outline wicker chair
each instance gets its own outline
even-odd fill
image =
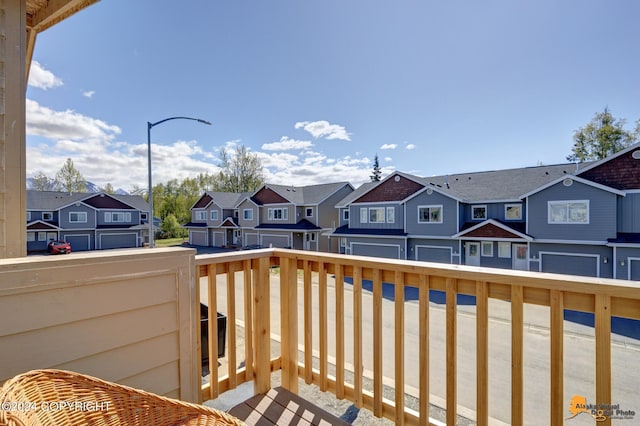
[[[21,374],[7,381],[0,390],[0,425],[22,426],[41,425],[168,425],[245,425],[241,421],[224,412],[204,406],[180,401],[73,372],[48,369],[50,370],[36,370]]]

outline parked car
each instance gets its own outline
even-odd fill
[[[48,252],[51,254],[64,254],[71,253],[71,245],[69,242],[62,240],[51,240],[48,245]]]

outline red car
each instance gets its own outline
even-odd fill
[[[51,254],[64,254],[71,253],[71,246],[69,242],[62,240],[51,240],[48,245],[48,252]]]

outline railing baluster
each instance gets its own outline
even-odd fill
[[[374,415],[378,417],[382,416],[383,379],[382,328],[382,284],[381,271],[375,268],[373,271],[373,373]]]
[[[404,425],[405,398],[404,391],[404,349],[405,343],[404,316],[404,293],[405,289],[404,282],[404,273],[397,271],[395,273],[395,301],[394,305],[395,311],[395,404],[395,425]]]
[[[512,398],[511,405],[511,421],[512,425],[522,425],[524,420],[523,403],[524,405],[523,391],[524,387],[523,376],[523,332],[524,328],[523,309],[523,290],[522,286],[514,285],[511,288],[511,365]]]
[[[254,291],[254,306],[255,354],[254,358],[255,362],[254,368],[255,372],[254,391],[255,394],[265,393],[271,388],[270,379],[271,370],[270,363],[270,354],[271,350],[270,333],[270,278],[269,273],[270,259],[267,257],[262,257],[257,260],[258,265],[256,275]]]
[[[304,324],[305,330],[304,337],[305,383],[311,384],[313,380],[313,337],[312,324],[313,320],[312,313],[313,313],[311,275],[311,270],[309,261],[305,260],[303,264],[304,306]]]
[[[328,383],[327,379],[328,373],[328,340],[327,333],[328,323],[327,310],[328,306],[327,301],[327,276],[325,263],[319,262],[318,266],[319,282],[319,337],[320,361],[320,390],[324,392],[328,389]]]
[[[197,328],[198,332],[196,333],[197,339],[197,346],[198,350],[196,355],[198,360],[196,363],[197,377],[202,378],[202,342],[200,306],[201,294],[200,287],[201,269],[198,265],[195,268],[195,294],[196,294],[193,308],[197,319]],[[203,393],[201,390],[198,394],[198,403],[203,403]]]
[[[611,304],[611,297],[607,295],[597,294],[595,297],[595,343],[596,365],[595,369],[596,383],[596,403],[607,406],[611,404]],[[611,417],[607,415],[607,419],[602,423],[597,423],[604,425],[611,425]]]
[[[564,335],[563,326],[564,316],[563,293],[558,290],[550,290],[550,339],[551,353],[550,380],[551,386],[550,393],[551,397],[550,404],[550,424],[563,424],[563,416],[565,407],[563,399],[564,374],[563,363],[563,347]]]
[[[447,278],[446,281],[446,379],[446,422],[450,425],[455,425],[457,418],[457,281],[452,278]]]
[[[251,260],[243,260],[243,267],[244,289],[244,319],[245,335],[244,339],[245,351],[245,364],[246,376],[245,380],[253,380],[253,376],[254,372],[253,367],[253,328],[252,287],[252,275]]]
[[[210,376],[210,399],[214,399],[218,397],[219,393],[219,388],[218,379],[219,381],[217,354],[218,354],[217,323],[217,287],[216,264],[207,265],[208,293],[208,351],[209,357],[208,361]],[[214,317],[216,320],[214,323]]]
[[[429,424],[430,399],[429,388],[429,293],[430,276],[420,275],[419,280],[419,370],[420,374],[419,379],[419,400],[420,426],[426,426]]]
[[[297,279],[297,272],[296,259],[291,259],[281,258],[280,263],[281,269],[280,273],[281,341],[282,363],[282,386],[287,389],[295,393],[298,393],[298,329],[297,290],[298,286]]]
[[[344,377],[345,369],[344,365],[345,361],[344,336],[344,320],[345,316],[344,305],[344,271],[342,265],[336,264],[335,267],[335,289],[336,311],[336,385],[336,397],[340,399],[344,399]]]
[[[237,373],[236,350],[237,346],[236,337],[236,319],[235,296],[235,272],[230,265],[227,265],[228,269],[226,274],[227,282],[227,316],[228,338],[227,347],[229,387],[231,390],[237,387]],[[217,312],[216,314],[216,324],[217,326]]]
[[[354,403],[357,408],[363,408],[363,357],[362,353],[363,347],[362,322],[362,268],[356,265],[353,269],[353,317],[354,339]]]
[[[488,286],[486,282],[477,281],[476,286],[476,349],[477,353],[476,378],[476,399],[477,411],[476,420],[478,426],[486,426],[488,423],[488,327]]]

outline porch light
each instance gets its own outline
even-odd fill
[[[148,162],[148,194],[150,211],[148,219],[149,225],[149,247],[151,248],[155,247],[153,227],[154,223],[153,204],[152,174],[151,159],[151,129],[154,127],[167,121],[179,119],[196,121],[204,124],[211,125],[212,123],[203,119],[180,116],[163,119],[155,123],[147,122]]]

